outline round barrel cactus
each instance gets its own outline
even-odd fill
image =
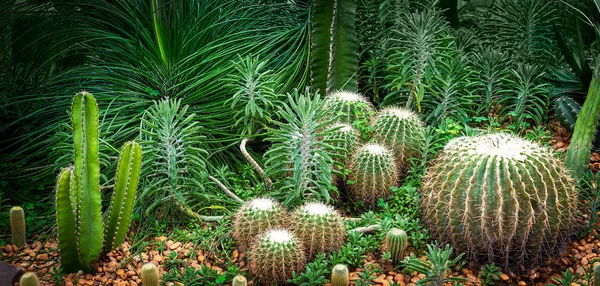
[[[256,198],[245,203],[238,211],[235,215],[233,223],[234,224],[233,235],[234,239],[239,243],[241,248],[244,249],[248,248],[257,235],[265,231],[270,228],[278,227],[286,224],[287,220],[287,212],[279,203],[269,198]]]
[[[331,286],[348,286],[350,281],[349,280],[349,271],[346,265],[340,264],[338,264],[333,267],[331,275],[331,283],[330,281]]]
[[[234,286],[247,286],[247,279],[242,275],[236,275],[233,280],[231,285]]]
[[[390,187],[396,186],[399,178],[398,169],[392,151],[383,145],[371,143],[364,145],[357,150],[350,164],[350,173],[348,178],[352,183],[350,187],[350,194],[354,199],[361,200],[369,205],[374,206],[379,198],[385,198],[391,195]]]
[[[403,260],[404,256],[404,252],[408,245],[408,235],[404,230],[396,228],[391,228],[387,233],[385,238],[384,245],[385,249],[390,252],[392,258],[392,262],[396,265]]]
[[[451,244],[459,251],[466,252],[475,264],[494,263],[508,269],[516,265],[532,266],[541,261],[548,255],[559,253],[568,242],[575,224],[577,196],[574,182],[562,164],[550,150],[537,144],[510,134],[489,134],[478,136],[457,138],[450,141],[425,176],[421,201],[425,221],[434,237]]]
[[[19,284],[21,286],[39,286],[40,284],[39,280],[35,273],[33,272],[27,272],[21,276]]]
[[[416,113],[404,108],[393,107],[389,107],[380,111],[377,115],[373,124],[373,138],[391,148],[398,162],[400,168],[407,169],[409,158],[419,158],[423,151],[425,144],[425,134],[426,130],[424,124]]]
[[[323,140],[329,143],[334,149],[331,154],[334,160],[345,165],[346,165],[349,160],[350,155],[357,149],[360,142],[360,133],[353,127],[349,124],[345,123],[338,123],[332,125],[328,130],[332,131],[327,133]]]
[[[354,121],[362,121],[368,123],[370,122],[375,112],[373,107],[366,97],[354,92],[342,91],[338,91],[332,93],[325,98],[325,107],[329,113],[336,117],[341,122],[349,124],[353,124]]]
[[[304,246],[309,259],[322,252],[330,252],[340,248],[345,239],[345,226],[343,222],[343,218],[331,207],[321,203],[314,202],[312,203],[307,203],[297,209],[291,216],[290,224],[293,232],[300,240]]]
[[[250,270],[260,281],[264,285],[271,285],[272,282],[276,285],[285,285],[288,279],[292,277],[292,272],[300,273],[304,268],[306,262],[305,251],[300,241],[296,238],[292,232],[284,229],[271,229],[257,237],[257,241],[252,244],[250,251]]]
[[[158,286],[160,281],[160,278],[159,271],[156,265],[152,263],[147,263],[143,265],[141,269],[141,273],[142,285],[147,286]]]

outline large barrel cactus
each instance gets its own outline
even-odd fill
[[[250,252],[250,270],[260,281],[262,285],[270,285],[273,283],[276,285],[283,285],[287,284],[287,280],[292,277],[294,272],[299,273],[303,270],[306,262],[305,251],[300,241],[296,238],[292,232],[284,229],[272,229],[259,236],[252,245]]]
[[[466,252],[475,263],[495,263],[507,269],[518,265],[531,266],[541,261],[548,255],[560,252],[568,241],[575,224],[577,197],[574,181],[564,168],[562,162],[555,158],[551,151],[537,144],[509,134],[489,134],[478,136],[457,138],[449,142],[434,164],[427,172],[422,190],[422,205],[425,221],[433,235],[445,242],[449,242],[459,251]]]
[[[257,235],[271,228],[279,227],[284,225],[287,223],[288,215],[286,210],[277,202],[269,198],[255,198],[245,203],[234,216],[233,226],[233,237],[239,244],[242,249],[248,248]]]
[[[329,252],[337,250],[341,247],[344,242],[346,235],[345,227],[342,216],[331,207],[321,203],[315,202],[305,204],[297,209],[291,216],[290,224],[293,232],[300,240],[305,247],[308,258],[313,258],[316,254],[324,252]]]
[[[391,150],[382,145],[372,143],[364,145],[358,149],[354,155],[350,164],[350,172],[348,179],[353,183],[350,187],[350,194],[354,199],[361,200],[370,206],[374,206],[379,198],[385,198],[391,194],[390,187],[397,185],[399,176],[396,161]]]
[[[341,122],[349,124],[353,124],[354,121],[362,121],[366,123],[370,122],[375,112],[373,107],[366,97],[354,92],[342,91],[338,91],[332,93],[325,98],[325,108],[331,115],[336,117]]]

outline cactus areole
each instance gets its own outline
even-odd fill
[[[457,138],[449,142],[434,164],[427,172],[422,190],[422,205],[425,221],[433,235],[438,239],[451,244],[459,251],[466,252],[475,264],[495,263],[507,269],[513,269],[521,265],[527,268],[540,262],[548,256],[561,252],[568,243],[575,224],[577,195],[573,180],[560,162],[551,151],[537,144],[509,134],[489,134],[480,136]]]

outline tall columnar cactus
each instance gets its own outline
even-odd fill
[[[325,98],[325,107],[329,114],[336,117],[341,122],[349,124],[353,124],[354,121],[362,121],[368,124],[372,119],[375,112],[373,107],[366,97],[354,92],[341,91],[337,91],[332,93]]]
[[[307,203],[297,209],[291,216],[290,224],[293,232],[299,239],[302,243],[306,251],[307,256],[309,259],[322,252],[330,252],[339,249],[344,242],[345,238],[345,226],[343,222],[343,218],[331,207],[321,203]]]
[[[350,155],[357,149],[360,142],[360,133],[353,127],[349,124],[345,123],[335,123],[328,129],[331,130],[324,138],[326,140],[335,148],[331,153],[333,159],[337,162],[347,165]]]
[[[261,284],[268,285],[272,283],[276,285],[282,285],[287,284],[287,279],[291,278],[293,272],[299,273],[303,270],[306,262],[305,251],[300,241],[296,238],[292,232],[284,229],[271,229],[257,237],[257,241],[253,243],[250,252],[250,270],[260,280]]]
[[[475,263],[495,263],[507,269],[516,265],[532,266],[549,254],[560,252],[569,240],[573,228],[576,223],[577,203],[577,194],[573,180],[562,164],[551,151],[537,144],[509,134],[490,134],[472,137],[460,137],[449,142],[432,167],[428,169],[422,189],[422,207],[424,214],[424,220],[435,237],[451,244],[461,252],[467,252]]]
[[[22,208],[18,206],[14,206],[10,212],[10,222],[12,238],[12,243],[18,247],[23,247],[26,243],[26,225],[25,221],[24,212]]]
[[[385,239],[384,245],[385,249],[391,253],[392,261],[396,266],[399,262],[403,260],[404,256],[404,252],[408,244],[408,238],[407,234],[404,230],[396,228],[391,228],[387,233]]]
[[[113,194],[105,221],[102,221],[101,206],[101,198],[99,182],[98,125],[98,108],[94,97],[89,93],[81,92],[74,97],[72,109],[73,136],[75,151],[75,161],[73,166],[62,169],[59,175],[56,188],[56,203],[59,247],[61,259],[61,265],[64,272],[75,272],[79,270],[89,270],[89,265],[96,260],[102,251],[107,252],[121,244],[129,227],[136,189],[139,181],[141,162],[141,148],[136,142],[128,142],[123,146],[119,158]]]
[[[269,198],[256,198],[245,203],[234,216],[234,223],[233,237],[239,243],[241,248],[244,249],[248,248],[255,239],[256,236],[269,229],[285,225],[288,220],[288,215],[285,209],[277,202]]]
[[[368,204],[374,206],[379,198],[385,198],[391,194],[390,187],[397,185],[398,177],[399,179],[398,170],[392,151],[383,145],[372,143],[359,147],[350,164],[350,172],[348,179],[354,183],[350,187],[350,193],[354,199],[359,199]]]
[[[19,284],[21,286],[39,286],[40,284],[39,280],[35,273],[33,272],[27,272],[21,276]]]
[[[147,263],[142,266],[141,271],[142,286],[158,286],[160,281],[160,278],[159,271],[156,265],[152,263]]]
[[[349,284],[349,271],[346,265],[340,264],[338,264],[333,267],[331,276],[331,280],[330,282],[331,286],[348,286]]]
[[[580,112],[581,108],[580,104],[571,98],[567,96],[563,96],[555,100],[554,110],[556,118],[560,123],[567,131],[572,132],[575,126],[577,118]]]
[[[373,138],[389,147],[393,150],[394,154],[400,168],[405,169],[409,169],[409,158],[420,158],[425,145],[425,134],[426,130],[424,124],[416,113],[404,108],[388,107],[378,113],[373,124]]]
[[[236,275],[238,276],[235,276],[232,282],[232,286],[246,286],[247,284],[247,280],[244,276],[240,275]]]

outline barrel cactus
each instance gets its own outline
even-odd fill
[[[335,148],[331,153],[332,156],[335,161],[346,165],[351,154],[357,149],[360,142],[360,133],[353,127],[349,124],[345,123],[341,123],[337,123],[332,125],[328,130],[332,130],[323,137]]]
[[[577,197],[574,181],[559,160],[555,158],[551,151],[537,144],[509,134],[489,134],[477,136],[456,138],[450,141],[425,176],[421,201],[425,221],[433,235],[440,240],[451,243],[458,251],[465,252],[476,264],[495,263],[507,269],[517,265],[532,266],[544,259],[546,255],[560,252],[569,239],[575,224]]]
[[[21,286],[39,286],[40,284],[39,280],[35,273],[33,272],[27,272],[21,276],[19,284]]]
[[[396,265],[403,260],[404,256],[404,252],[408,244],[408,238],[407,234],[404,230],[396,228],[391,228],[387,233],[385,238],[384,245],[385,249],[390,252],[392,258],[392,262]]]
[[[349,271],[346,265],[340,264],[338,264],[333,267],[331,277],[331,283],[330,281],[331,286],[348,286],[349,284]]]
[[[373,107],[366,97],[354,92],[342,91],[336,91],[327,96],[325,100],[325,108],[331,115],[336,117],[341,122],[349,124],[352,124],[356,121],[361,121],[368,124],[371,120],[375,112]]]
[[[282,285],[286,284],[287,280],[292,277],[293,272],[299,273],[303,270],[306,262],[305,251],[300,241],[296,238],[292,232],[284,229],[272,229],[257,237],[257,241],[252,246],[250,252],[250,271],[260,280],[261,284],[269,285],[273,282],[276,285]]]
[[[10,211],[10,222],[12,238],[12,243],[18,247],[23,247],[26,243],[26,227],[24,214],[24,210],[18,206],[14,206]]]
[[[238,276],[235,276],[232,282],[232,286],[246,286],[247,284],[247,280],[244,276],[240,275],[236,275]]]
[[[383,145],[371,143],[359,148],[354,155],[350,164],[350,172],[348,179],[353,182],[350,188],[350,193],[353,198],[361,200],[367,204],[374,206],[379,198],[384,198],[391,195],[390,187],[396,186],[399,177],[398,170],[392,151]]]
[[[422,154],[425,143],[425,134],[426,130],[424,124],[416,113],[404,108],[389,107],[380,111],[375,118],[373,125],[373,138],[389,147],[393,150],[395,157],[398,161],[399,167],[404,169],[408,169],[409,158],[419,158]]]
[[[143,265],[141,269],[141,273],[142,285],[147,286],[158,286],[160,281],[159,280],[160,278],[159,271],[156,265],[152,263],[147,263]]]
[[[593,273],[594,279],[593,286],[600,286],[600,264],[596,264],[593,268]]]
[[[257,235],[269,229],[285,225],[288,217],[286,210],[278,203],[270,198],[256,198],[245,203],[234,216],[234,223],[233,237],[239,244],[242,249],[248,248]]]
[[[345,239],[345,228],[342,216],[331,207],[321,203],[311,202],[313,203],[307,203],[297,209],[291,216],[290,222],[291,228],[294,233],[300,240],[304,246],[307,256],[309,259],[322,252],[330,252],[340,248]]]

